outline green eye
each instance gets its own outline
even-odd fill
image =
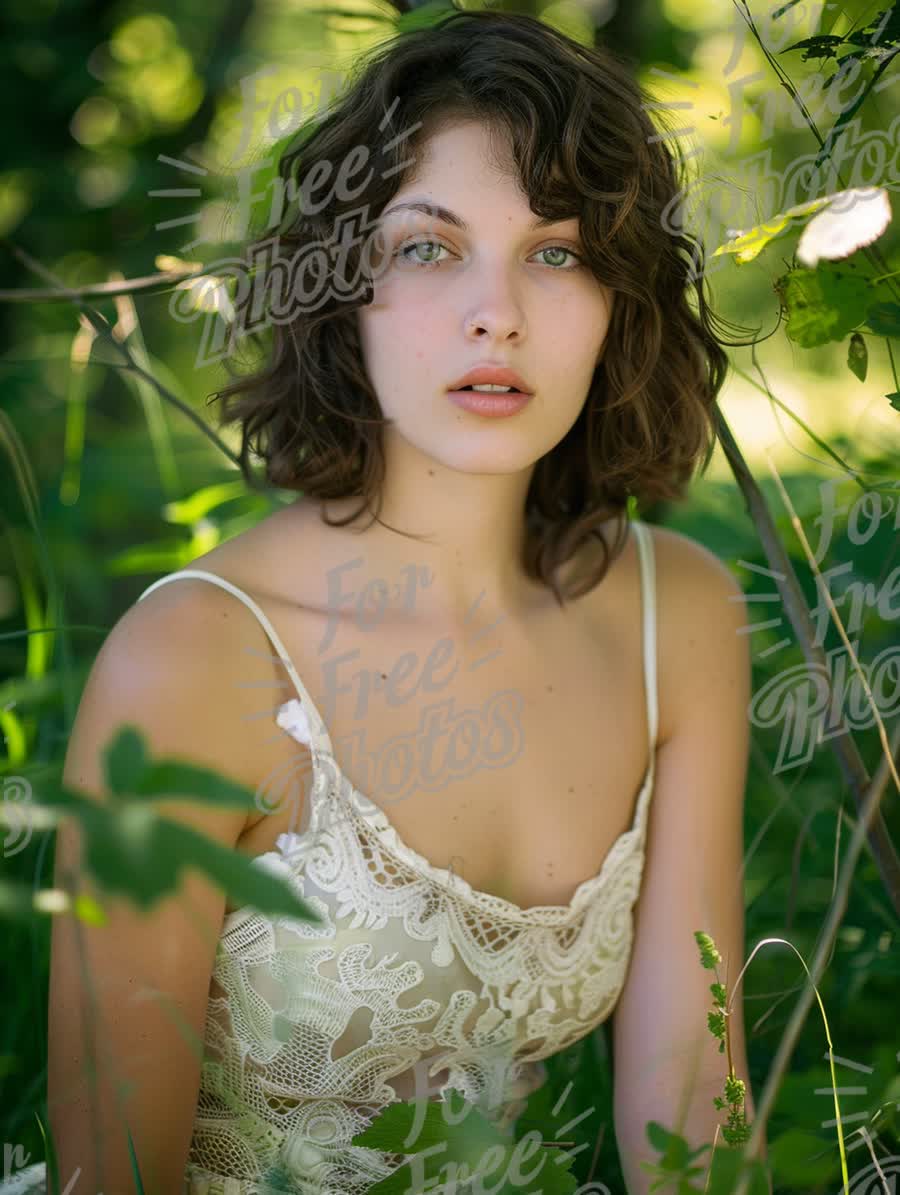
[[[449,252],[440,242],[429,240],[418,240],[401,247],[395,252],[394,256],[399,257],[416,265],[423,266],[439,264],[437,261],[414,261],[409,255],[411,251],[423,246],[429,246],[437,250],[444,249]]]
[[[439,259],[428,260],[424,261],[412,258],[411,254],[422,246],[427,246],[436,251],[444,250],[449,253],[449,248],[439,241],[433,240],[422,239],[399,246],[392,256],[403,259],[416,267],[423,268],[441,264]],[[565,254],[573,259],[576,265],[567,267],[563,266],[551,265],[558,272],[563,272],[568,269],[576,269],[583,265],[583,259],[572,249],[564,245],[551,245],[537,251],[535,256],[552,252]]]
[[[567,254],[576,260],[580,264],[582,260],[575,252],[566,246],[559,245],[557,246],[550,246],[538,251],[538,253],[550,253],[554,252]]]

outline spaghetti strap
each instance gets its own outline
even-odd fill
[[[639,550],[641,573],[644,680],[646,697],[650,750],[652,755],[656,745],[658,730],[657,651],[657,614],[656,610],[657,596],[654,548],[651,529],[641,521],[633,520],[632,524],[636,533]]]
[[[254,600],[237,586],[214,573],[199,569],[186,568],[162,577],[147,587],[139,597],[139,601],[164,584],[182,578],[206,580],[229,592],[243,602],[255,616],[269,638],[295,686],[299,699],[290,699],[278,708],[276,722],[284,729],[319,753],[333,757],[333,747],[326,725],[269,618]],[[632,520],[638,544],[641,574],[643,666],[651,758],[655,748],[658,730],[656,581],[654,548],[651,531],[642,521]]]
[[[278,725],[300,740],[308,744],[312,750],[329,755],[333,754],[331,740],[324,722],[314,702],[302,682],[295,666],[267,615],[252,598],[237,586],[214,573],[198,569],[187,568],[164,576],[151,584],[137,599],[141,600],[163,584],[183,578],[207,580],[226,590],[243,602],[259,621],[285,667],[297,691],[299,699],[292,699],[279,706],[276,720]]]

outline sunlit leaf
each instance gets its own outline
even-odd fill
[[[740,265],[753,260],[770,241],[790,229],[793,220],[813,215],[802,234],[797,249],[798,257],[804,265],[814,266],[820,258],[837,259],[845,257],[881,236],[891,219],[891,211],[887,193],[883,188],[871,187],[845,190],[804,203],[795,205],[785,211],[746,231],[729,230],[733,238],[716,248],[711,256],[732,252]]]
[[[213,274],[205,274],[176,283],[175,289],[187,291],[190,296],[189,307],[203,312],[220,314],[228,323],[234,320],[235,312],[227,288],[227,284],[224,278]]]
[[[190,526],[226,502],[246,495],[246,485],[241,481],[214,483],[199,489],[184,499],[167,503],[163,510],[163,515],[168,522]]]
[[[159,270],[167,272],[182,272],[188,274],[195,273],[203,268],[203,263],[198,261],[188,261],[173,255],[159,254],[154,259],[154,264]]]
[[[76,895],[73,905],[73,911],[78,918],[88,924],[97,925],[104,925],[107,921],[106,914],[101,905],[87,892],[82,892]]]
[[[789,227],[793,219],[808,215],[828,205],[832,197],[828,196],[797,205],[744,232],[737,230],[730,230],[733,238],[716,249],[711,256],[727,253],[734,253],[738,263],[743,264],[754,259],[769,242]]]

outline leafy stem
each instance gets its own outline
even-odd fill
[[[713,1101],[717,1109],[729,1108],[727,1125],[720,1125],[723,1138],[731,1146],[740,1146],[749,1140],[751,1128],[746,1119],[745,1097],[746,1085],[735,1073],[731,1048],[727,991],[720,979],[717,967],[723,961],[711,936],[701,931],[695,931],[694,936],[700,950],[702,967],[715,971],[716,982],[709,986],[715,1001],[715,1009],[707,1014],[708,1026],[711,1032],[719,1041],[719,1052],[727,1054],[728,1072],[724,1082],[724,1099],[716,1096]]]

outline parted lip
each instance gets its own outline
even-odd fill
[[[530,385],[513,370],[504,366],[485,363],[473,368],[447,388],[451,391],[458,390],[468,385],[474,385],[479,383],[511,386],[526,394],[533,394]]]

